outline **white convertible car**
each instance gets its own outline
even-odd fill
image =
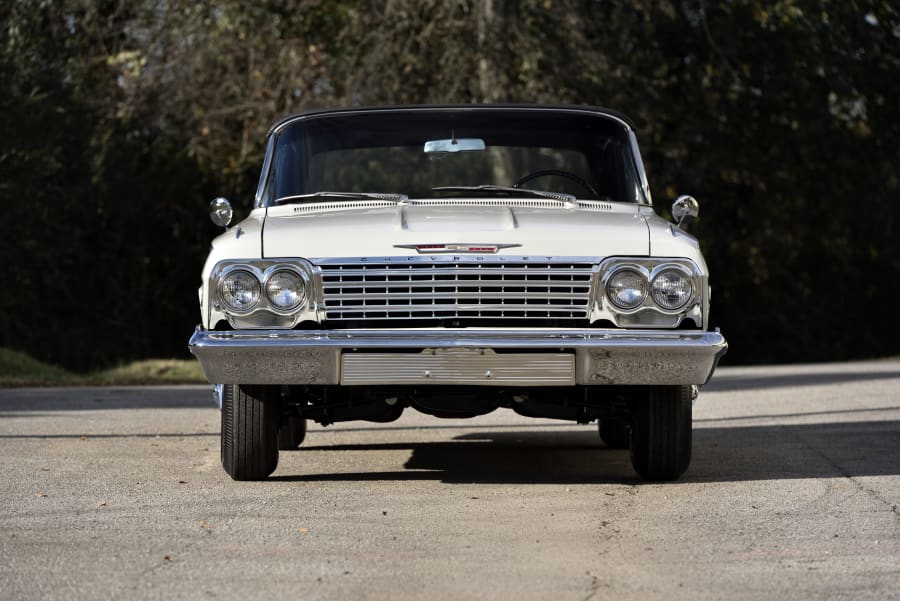
[[[324,425],[344,420],[393,421],[408,407],[438,417],[475,417],[504,406],[524,416],[599,423],[599,434],[609,447],[629,448],[634,469],[645,480],[675,480],[687,469],[691,457],[692,405],[699,386],[707,382],[728,345],[719,331],[709,329],[710,293],[707,267],[696,239],[681,228],[699,212],[694,198],[679,196],[672,208],[673,224],[656,215],[632,125],[623,115],[595,107],[472,105],[362,108],[310,112],[285,118],[272,127],[252,212],[213,241],[200,288],[201,321],[189,343],[216,392],[222,411],[222,464],[234,480],[266,479],[276,468],[280,450],[296,449],[304,438],[308,418]],[[233,213],[225,198],[211,204],[213,222],[228,227]]]

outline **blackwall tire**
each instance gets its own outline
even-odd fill
[[[278,434],[278,450],[295,450],[301,445],[305,438],[307,427],[306,419],[293,415],[282,418]]]
[[[235,480],[243,481],[262,480],[266,478],[276,469],[278,461],[278,429],[280,392],[278,387],[235,385],[224,385],[223,395],[221,439],[221,456],[223,468]]]
[[[645,481],[674,481],[684,473],[691,461],[692,441],[691,386],[653,386],[634,397],[632,403],[631,461],[635,470]]]

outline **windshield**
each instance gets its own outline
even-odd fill
[[[641,193],[627,127],[604,115],[561,111],[514,109],[406,109],[318,115],[290,122],[277,132],[263,199],[265,204],[322,200],[317,195],[328,192],[401,195],[413,198],[507,196],[529,196],[538,191],[569,195],[581,199],[640,203]]]

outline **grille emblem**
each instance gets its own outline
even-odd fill
[[[521,244],[470,243],[469,243],[440,243],[436,244],[419,244],[395,245],[396,248],[412,249],[417,251],[419,254],[428,253],[478,253],[495,254],[501,249],[520,247]]]

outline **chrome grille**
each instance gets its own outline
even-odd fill
[[[375,263],[329,263],[321,265],[326,316],[328,321],[414,320],[418,321],[451,320],[479,321],[503,319],[530,320],[586,320],[588,315],[593,263],[459,261],[455,262],[415,262],[407,264]]]

